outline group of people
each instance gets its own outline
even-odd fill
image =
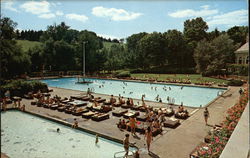
[[[153,140],[153,136],[151,127],[148,127],[145,132],[144,138],[146,141],[148,152],[151,152],[149,151],[151,143]],[[130,134],[125,134],[125,137],[123,141],[124,151],[125,149],[125,156],[123,157],[127,157],[129,152],[129,144],[130,144],[129,140]],[[139,158],[139,153],[138,149],[135,153],[134,157],[137,158]]]

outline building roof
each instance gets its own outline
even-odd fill
[[[246,43],[239,48],[239,49],[235,51],[235,53],[239,53],[246,52],[248,53],[249,49],[249,42]]]

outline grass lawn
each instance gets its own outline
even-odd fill
[[[25,52],[34,47],[37,45],[41,45],[41,42],[34,41],[22,40],[17,40],[17,44],[22,46],[22,50],[25,51]]]
[[[187,78],[191,79],[192,84],[193,83],[197,83],[202,81],[203,82],[215,82],[216,84],[221,83],[223,83],[224,81],[225,85],[228,81],[226,80],[218,79],[207,77],[202,77],[201,75],[197,74],[189,74],[189,77],[187,77],[187,74],[176,74],[176,76],[173,74],[149,74],[143,73],[140,73],[136,74],[131,74],[131,77],[135,77],[141,79],[143,79],[145,75],[145,78],[152,78],[156,79],[157,78],[159,80],[166,80],[167,78],[170,79],[189,79]]]

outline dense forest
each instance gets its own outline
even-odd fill
[[[166,32],[156,32],[150,33],[142,32],[132,35],[125,39],[107,39],[100,37],[94,32],[86,30],[79,31],[72,29],[62,21],[59,25],[54,24],[47,27],[45,31],[38,31],[30,30],[20,31],[15,29],[18,24],[7,17],[1,18],[1,41],[0,45],[1,51],[1,74],[3,78],[8,78],[25,73],[36,72],[43,70],[58,71],[82,70],[83,46],[83,42],[87,42],[85,46],[86,58],[86,71],[89,73],[99,72],[103,70],[111,71],[115,70],[128,69],[134,72],[174,73],[200,73],[206,76],[220,74],[221,69],[227,68],[227,64],[234,63],[234,51],[246,42],[246,37],[248,33],[248,26],[235,26],[225,31],[219,31],[218,28],[208,33],[208,24],[200,17],[184,21],[184,28],[183,32],[176,30],[166,30]],[[37,41],[43,43],[27,51],[22,51],[21,46],[17,44],[16,39],[24,40]],[[104,42],[112,42],[112,45],[108,48],[104,46]]]

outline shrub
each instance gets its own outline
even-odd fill
[[[47,92],[48,90],[48,88],[46,84],[39,81],[32,81],[16,80],[12,80],[10,81],[6,81],[5,84],[4,84],[0,86],[1,91],[1,97],[3,97],[5,92],[8,90],[10,91],[11,97],[16,96],[22,97],[23,95],[28,93],[29,92],[33,91],[34,92],[38,92],[36,91],[41,90],[43,92]]]
[[[129,71],[119,71],[115,73],[114,76],[118,78],[132,77],[131,76],[131,75]]]
[[[248,71],[249,67],[247,63],[247,65],[239,64],[230,64],[232,65],[228,65],[228,74],[231,75],[237,75],[244,76],[248,76],[248,73],[249,69]]]
[[[232,80],[228,82],[228,85],[231,86],[242,86],[244,82],[240,80]]]

